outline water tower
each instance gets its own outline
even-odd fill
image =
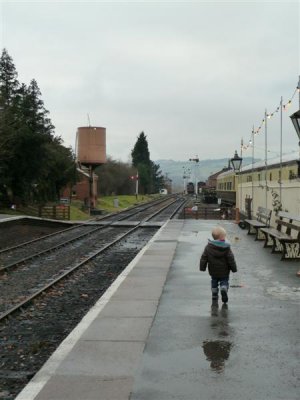
[[[86,175],[88,175],[81,170],[81,166],[88,168],[89,186],[89,202],[88,206],[89,208],[89,213],[94,206],[94,172],[95,168],[102,164],[106,162],[106,128],[100,127],[95,127],[89,126],[87,127],[80,127],[77,129],[76,140],[76,159],[79,165],[80,170]]]

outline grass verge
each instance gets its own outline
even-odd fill
[[[101,210],[105,213],[115,213],[138,204],[145,203],[159,197],[159,195],[140,195],[136,197],[135,195],[106,196],[101,197],[98,199],[96,208]],[[70,221],[77,221],[90,219],[88,212],[88,210],[84,208],[83,202],[79,200],[72,200],[71,204],[70,213]],[[38,215],[34,211],[33,207],[24,207],[20,210],[14,210],[7,208],[0,208],[0,214],[5,214],[13,216],[19,216],[23,215],[34,216]]]

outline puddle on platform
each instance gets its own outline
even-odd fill
[[[279,282],[272,282],[274,286],[271,286],[266,289],[267,293],[273,297],[274,297],[281,300],[287,300],[294,301],[298,302],[300,299],[300,288],[296,287],[290,287],[283,285]]]
[[[213,302],[211,308],[211,318],[212,316],[210,323],[211,328],[218,333],[218,336],[222,337],[226,337],[230,336],[232,330],[229,325],[228,316],[228,306],[227,304],[223,304],[221,308],[219,310],[219,306],[217,302]]]
[[[225,361],[228,360],[232,346],[232,343],[227,341],[221,340],[214,340],[209,341],[204,341],[202,347],[207,360],[210,362],[210,368],[214,371],[218,373],[222,373],[225,368]]]

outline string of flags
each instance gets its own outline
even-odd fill
[[[300,79],[299,82],[291,97],[287,102],[286,104],[281,104],[281,101],[274,111],[270,113],[265,114],[265,115],[259,127],[256,129],[253,128],[251,133],[251,137],[246,145],[244,144],[242,140],[241,144],[241,150],[246,150],[250,147],[252,146],[252,139],[253,135],[258,135],[265,124],[266,123],[266,119],[271,119],[277,113],[280,111],[281,105],[283,111],[287,111],[291,104],[297,92],[300,92]]]

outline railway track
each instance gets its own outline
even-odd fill
[[[48,235],[25,242],[18,245],[0,250],[0,274],[12,269],[37,257],[40,257],[47,253],[53,252],[74,242],[82,240],[86,237],[96,234],[99,230],[107,230],[113,223],[122,221],[126,219],[129,221],[136,219],[141,220],[156,210],[160,211],[164,203],[167,203],[164,208],[168,208],[170,204],[174,203],[174,199],[172,197],[171,199],[155,201],[143,206],[138,206],[115,215],[110,215],[97,220],[94,220],[88,224],[77,225]],[[100,221],[107,221],[107,225],[94,226]]]
[[[173,197],[173,196],[166,198],[162,199],[154,200],[145,204],[137,205],[114,214],[110,214],[96,218],[90,220],[85,223],[80,224],[76,224],[70,227],[65,229],[57,230],[50,234],[39,234],[39,237],[36,237],[28,241],[24,241],[20,240],[20,243],[7,247],[2,247],[0,242],[0,256],[15,249],[25,246],[29,245],[32,243],[40,242],[48,238],[56,237],[58,235],[62,235],[69,232],[73,230],[79,229],[83,226],[97,223],[99,221],[103,221],[108,220],[112,222],[115,221],[120,221],[125,219],[129,219],[150,208],[164,203],[170,201]],[[27,237],[29,234],[28,229],[25,233]],[[2,234],[5,235],[5,230]],[[9,238],[12,240],[12,237]]]
[[[91,248],[79,253],[81,258],[67,270],[58,272],[57,277],[51,276],[48,281],[45,273],[45,282],[41,286],[38,277],[31,287],[34,292],[23,298],[18,298],[12,306],[3,313],[0,322],[0,345],[1,349],[0,366],[0,399],[11,400],[19,393],[31,378],[41,367],[60,343],[77,324],[140,250],[149,240],[158,229],[150,226],[146,227],[147,221],[156,220],[160,221],[173,216],[178,208],[182,207],[183,203],[178,201],[163,211],[167,216],[160,216],[158,210],[152,210],[151,215],[137,222],[131,221],[135,226],[113,226],[117,221],[112,222],[108,229],[115,232],[115,240],[108,240],[108,230],[101,230],[106,233],[106,241],[104,241],[95,248]],[[56,254],[60,254],[65,266],[70,264],[65,257],[68,252],[61,254],[62,250],[69,246],[65,246],[56,252],[38,258],[21,267],[28,271],[28,276],[32,276],[34,271],[42,270],[41,264],[47,264],[53,256],[54,264],[57,260]],[[9,276],[16,277],[16,273],[20,273],[20,280],[25,284],[26,279],[20,269],[14,269],[2,275],[1,280],[6,280],[7,284],[13,286],[15,282],[9,280]],[[71,243],[72,253],[81,247],[80,241]],[[1,290],[0,305],[4,302]],[[105,222],[110,223],[108,217]],[[90,242],[95,241],[88,237]]]
[[[46,245],[46,249],[40,251],[41,243],[35,241],[29,245],[23,245],[20,247],[15,247],[13,251],[8,252],[10,262],[6,265],[1,267],[2,277],[0,281],[0,291],[1,295],[0,308],[0,321],[6,318],[14,312],[29,303],[43,292],[47,290],[69,274],[112,246],[140,227],[142,223],[155,219],[163,212],[171,216],[182,206],[182,201],[174,200],[163,206],[155,204],[155,212],[152,205],[145,210],[139,210],[131,214],[131,218],[139,214],[147,217],[140,221],[133,228],[127,227],[113,227],[115,220],[108,222],[108,225],[102,226],[85,226],[78,232],[73,229],[67,230],[71,237],[50,247]],[[51,235],[51,242],[54,236],[57,239],[62,239],[61,233],[55,235]],[[30,252],[30,255],[20,258],[20,248],[22,249],[21,254]],[[116,221],[124,220],[124,214],[123,216]],[[88,231],[82,233],[83,229]]]
[[[1,350],[0,363],[0,400],[13,400],[46,361],[58,346],[75,327],[88,311],[105,292],[112,283],[153,235],[158,228],[140,228],[134,231],[124,239],[97,256],[61,280],[37,297],[30,303],[15,312],[0,322],[0,346]]]

